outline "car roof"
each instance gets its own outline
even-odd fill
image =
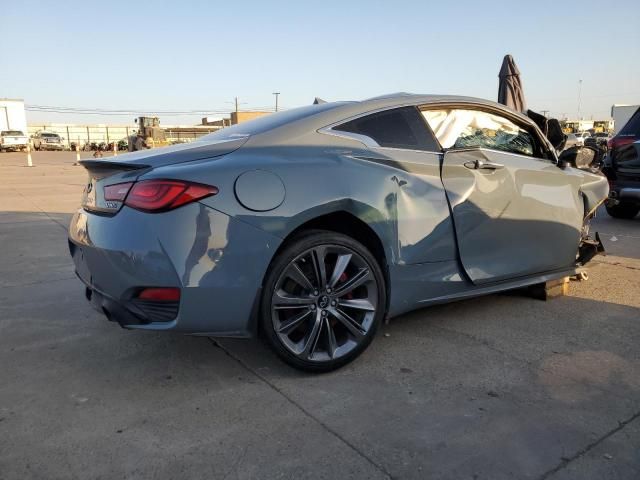
[[[295,141],[311,132],[347,121],[353,118],[378,111],[406,106],[451,105],[486,107],[509,116],[519,118],[522,122],[538,128],[530,118],[505,106],[489,100],[465,96],[430,94],[413,94],[401,92],[355,101],[341,101],[320,103],[282,111],[219,130],[200,139],[202,141],[215,141],[232,140],[241,137],[252,137],[249,143],[253,145],[281,143]]]
[[[491,107],[528,118],[520,112],[518,112],[506,106],[490,100],[474,97],[466,96],[435,94],[415,94],[403,92],[390,94],[369,98],[358,102],[354,102],[362,107],[364,113],[369,110],[374,109],[399,106],[409,104],[414,105],[447,104],[474,104],[474,105]]]
[[[528,123],[532,123],[530,119],[522,113],[511,109],[501,104],[489,100],[466,96],[430,94],[413,94],[401,92],[366,99],[358,101],[346,101],[326,102],[321,104],[305,106],[295,109],[287,110],[241,124],[225,129],[227,134],[237,133],[252,134],[258,134],[282,127],[305,124],[306,127],[319,128],[357,116],[380,110],[412,105],[424,105],[457,104],[489,107],[494,110],[502,111],[506,114],[519,117]],[[255,126],[255,131],[251,131],[253,126]],[[211,138],[219,135],[213,134]]]

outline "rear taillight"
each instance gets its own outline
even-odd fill
[[[615,137],[611,138],[608,142],[608,148],[611,149],[618,148],[635,142],[636,138],[634,136],[631,136],[627,137]]]
[[[156,213],[174,209],[183,205],[209,197],[218,193],[218,187],[176,180],[146,180],[134,184],[126,196],[124,202],[129,207],[151,213]]]
[[[124,183],[106,186],[104,188],[104,199],[107,201],[124,201],[128,192],[133,184],[132,182],[127,182],[129,183]]]

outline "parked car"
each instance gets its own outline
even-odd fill
[[[587,138],[591,137],[591,134],[587,131],[583,131],[585,132],[577,132],[574,134],[576,137],[578,143],[576,144],[580,145],[584,145]]]
[[[80,162],[89,174],[81,205],[69,227],[69,246],[77,274],[86,285],[86,296],[99,311],[125,328],[247,338],[260,331],[275,352],[295,368],[328,372],[354,359],[369,345],[383,320],[425,306],[526,286],[575,274],[602,246],[588,236],[588,221],[609,193],[606,178],[568,166],[530,118],[491,101],[463,97],[399,94],[356,102],[331,102],[284,111],[224,129],[187,144]]]
[[[64,150],[65,148],[64,142],[61,136],[55,133],[43,131],[37,131],[32,137],[32,142],[34,150]]]
[[[583,142],[580,142],[577,137],[576,134],[570,133],[566,135],[566,141],[564,147],[564,149],[566,149],[579,145],[583,144]]]
[[[29,140],[27,136],[21,131],[17,130],[8,130],[0,132],[0,152],[9,151],[26,150]]]
[[[606,147],[610,138],[611,138],[608,132],[598,132],[593,135],[593,136],[598,146],[602,146]]]
[[[632,219],[640,212],[640,111],[639,108],[615,137],[609,140],[609,154],[603,171],[609,180],[610,186],[610,198],[606,204],[606,211],[615,218]]]

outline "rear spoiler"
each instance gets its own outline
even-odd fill
[[[78,162],[88,170],[97,169],[107,169],[130,170],[135,170],[148,168],[152,167],[150,165],[108,161],[102,160],[82,160]]]

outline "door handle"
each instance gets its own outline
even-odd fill
[[[479,169],[492,170],[503,169],[505,165],[492,162],[480,160],[475,160],[473,161],[465,162],[464,165],[466,168],[478,170]]]

